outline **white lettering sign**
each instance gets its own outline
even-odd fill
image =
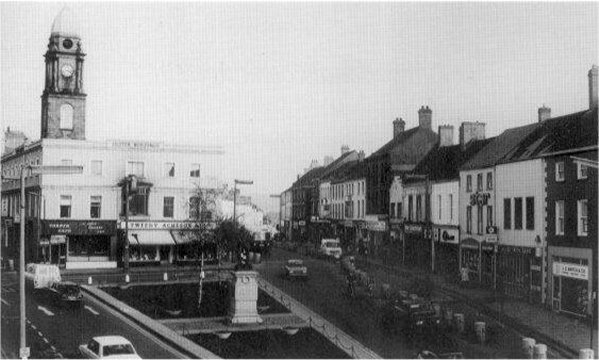
[[[199,227],[198,223],[186,221],[129,221],[127,225],[129,230],[164,230],[187,229],[195,229]],[[125,225],[126,225],[124,221],[119,221],[119,229],[125,229]]]
[[[554,262],[553,267],[553,273],[554,275],[585,280],[588,280],[588,266],[579,265],[567,263]]]

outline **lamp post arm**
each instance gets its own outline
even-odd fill
[[[25,197],[25,175],[27,170],[31,170],[29,166],[25,165],[21,167],[20,182],[20,243],[19,266],[20,301],[20,350],[24,350],[26,346],[26,328],[25,279],[24,273],[25,271]]]

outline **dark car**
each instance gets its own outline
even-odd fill
[[[40,296],[42,296],[55,305],[62,306],[69,306],[80,307],[83,302],[83,296],[79,285],[73,282],[65,281],[61,281],[59,282],[55,282],[49,287],[40,292]]]
[[[438,331],[441,320],[437,315],[431,304],[423,299],[417,298],[405,298],[401,298],[392,300],[386,305],[382,321],[383,326],[387,331],[396,332],[400,331],[409,336],[434,333]]]

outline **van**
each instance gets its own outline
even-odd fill
[[[342,250],[340,246],[340,242],[339,239],[331,239],[333,238],[326,239],[326,238],[321,240],[320,253],[321,255],[329,257],[333,257],[336,259],[340,258],[342,254]]]
[[[49,288],[53,283],[61,281],[60,271],[57,265],[31,263],[27,264],[25,274],[26,285],[30,288],[34,289]]]

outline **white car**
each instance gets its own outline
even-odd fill
[[[326,238],[321,240],[321,245],[319,250],[321,255],[328,257],[333,257],[336,259],[340,259],[342,255],[342,250],[340,246],[340,242],[339,239],[326,239]]]
[[[141,359],[132,344],[126,338],[119,336],[99,336],[91,339],[87,344],[83,344],[79,346],[79,351],[85,358],[94,359]]]

